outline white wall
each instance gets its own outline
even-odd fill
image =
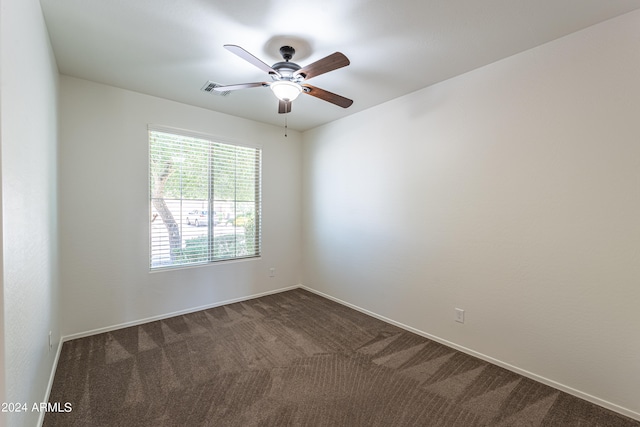
[[[301,134],[291,131],[285,139],[283,129],[178,103],[61,75],[60,223],[63,335],[78,334],[217,303],[300,284],[301,246]],[[263,243],[261,259],[217,264],[173,271],[149,273],[148,123],[186,129],[237,141],[263,145]],[[269,267],[276,267],[276,277],[269,278]]]
[[[54,360],[59,333],[58,308],[57,193],[57,70],[38,0],[2,0],[0,4],[0,115],[2,210],[2,281],[4,321],[3,328],[3,402],[26,402],[29,406],[29,412],[9,414],[3,425],[18,426],[35,426],[40,413],[31,411],[31,404],[41,402],[46,398],[45,393]],[[54,347],[49,350],[48,337],[50,329],[53,333]]]
[[[303,134],[303,284],[314,289],[560,385],[584,397],[640,418],[640,123],[640,12],[634,12]],[[454,306],[466,309],[466,324],[454,323]]]

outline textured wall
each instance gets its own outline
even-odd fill
[[[4,332],[4,395],[2,401],[27,403],[29,411],[25,413],[2,414],[8,416],[3,425],[18,426],[32,426],[37,424],[39,412],[30,412],[32,404],[42,402],[52,367],[59,335],[58,314],[57,192],[57,71],[38,0],[17,1],[3,0],[1,4],[0,23],[1,104],[0,111],[2,166],[2,240]],[[53,332],[54,346],[50,351],[48,341],[49,330]]]
[[[190,309],[295,285],[300,282],[301,186],[300,158],[301,154],[300,134],[291,130],[285,139],[283,129],[83,80],[61,76],[60,231],[63,335],[81,333]],[[263,255],[261,259],[222,263],[170,271],[149,273],[148,124],[180,128],[242,142],[263,145]],[[269,267],[276,267],[276,277],[269,277]]]
[[[306,133],[303,154],[303,248],[304,258],[303,283],[307,286],[557,384],[580,395],[640,418],[640,341],[638,337],[640,290],[640,127],[638,119],[640,108],[640,12],[634,12]],[[454,323],[454,307],[466,309],[466,324]]]

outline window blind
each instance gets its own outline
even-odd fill
[[[187,132],[170,131],[149,127],[150,232],[150,269],[178,267],[226,260],[261,256],[261,148],[219,142],[209,138]]]

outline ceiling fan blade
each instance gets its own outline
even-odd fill
[[[268,83],[264,82],[256,82],[254,83],[246,83],[229,85],[221,86],[217,86],[213,88],[213,90],[221,92],[225,92],[227,91],[243,89],[259,87],[268,86]]]
[[[353,104],[353,100],[344,97],[317,87],[306,84],[303,84],[303,93],[310,95],[339,106],[343,108],[348,108]]]
[[[343,54],[339,52],[336,52],[302,68],[295,73],[297,75],[304,75],[307,80],[320,75],[346,66],[350,64],[349,59]]]
[[[259,59],[241,47],[236,45],[224,45],[225,48],[231,52],[262,70],[270,74],[274,74],[280,76],[280,74],[270,66]]]
[[[290,113],[291,111],[291,106],[292,102],[288,102],[280,100],[279,101],[278,112],[279,114],[283,114]]]

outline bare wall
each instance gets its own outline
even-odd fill
[[[231,300],[296,285],[300,282],[301,190],[301,134],[291,131],[285,139],[283,129],[174,102],[61,75],[60,222],[61,240],[62,335],[80,334]],[[263,145],[263,255],[261,259],[223,263],[164,272],[149,273],[148,124],[180,128],[241,142]],[[270,267],[276,268],[276,277],[269,277]]]
[[[487,357],[609,407],[640,419],[640,309],[640,78],[640,12],[634,12],[305,133],[303,155],[303,283],[309,287]],[[466,309],[466,324],[454,322],[454,307]]]
[[[1,414],[0,424],[11,426],[32,426],[37,424],[40,413],[31,411],[33,404],[44,401],[59,338],[57,216],[57,132],[58,72],[49,41],[39,2],[35,0],[1,0],[0,5],[0,116],[2,220],[2,304],[3,319],[2,344],[3,361],[0,381],[2,402],[22,402],[27,404],[27,412]],[[52,332],[53,347],[49,349],[49,331]]]

